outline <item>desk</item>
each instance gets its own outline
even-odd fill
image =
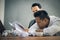
[[[60,40],[60,36],[50,36],[46,37],[24,37],[26,38],[18,37],[0,37],[0,40]]]

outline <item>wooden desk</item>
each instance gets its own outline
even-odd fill
[[[26,38],[18,37],[0,37],[0,40],[60,40],[60,36],[50,36],[46,37],[24,37]]]

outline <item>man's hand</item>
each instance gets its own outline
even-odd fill
[[[37,30],[35,31],[37,32],[43,32],[43,29],[39,29]]]
[[[23,31],[27,32],[30,30],[26,29]]]

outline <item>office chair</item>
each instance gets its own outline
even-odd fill
[[[0,19],[0,34],[2,34],[3,33],[5,29]]]

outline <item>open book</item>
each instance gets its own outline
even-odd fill
[[[24,31],[25,30],[23,25],[20,23],[16,21],[14,22],[9,22],[10,25],[17,30],[21,30]]]
[[[25,32],[24,26],[18,22],[14,21],[16,22],[11,22],[13,23],[9,22],[9,24],[14,28],[15,28],[13,32],[14,35],[18,35],[19,36],[24,37],[28,36],[28,32]]]

